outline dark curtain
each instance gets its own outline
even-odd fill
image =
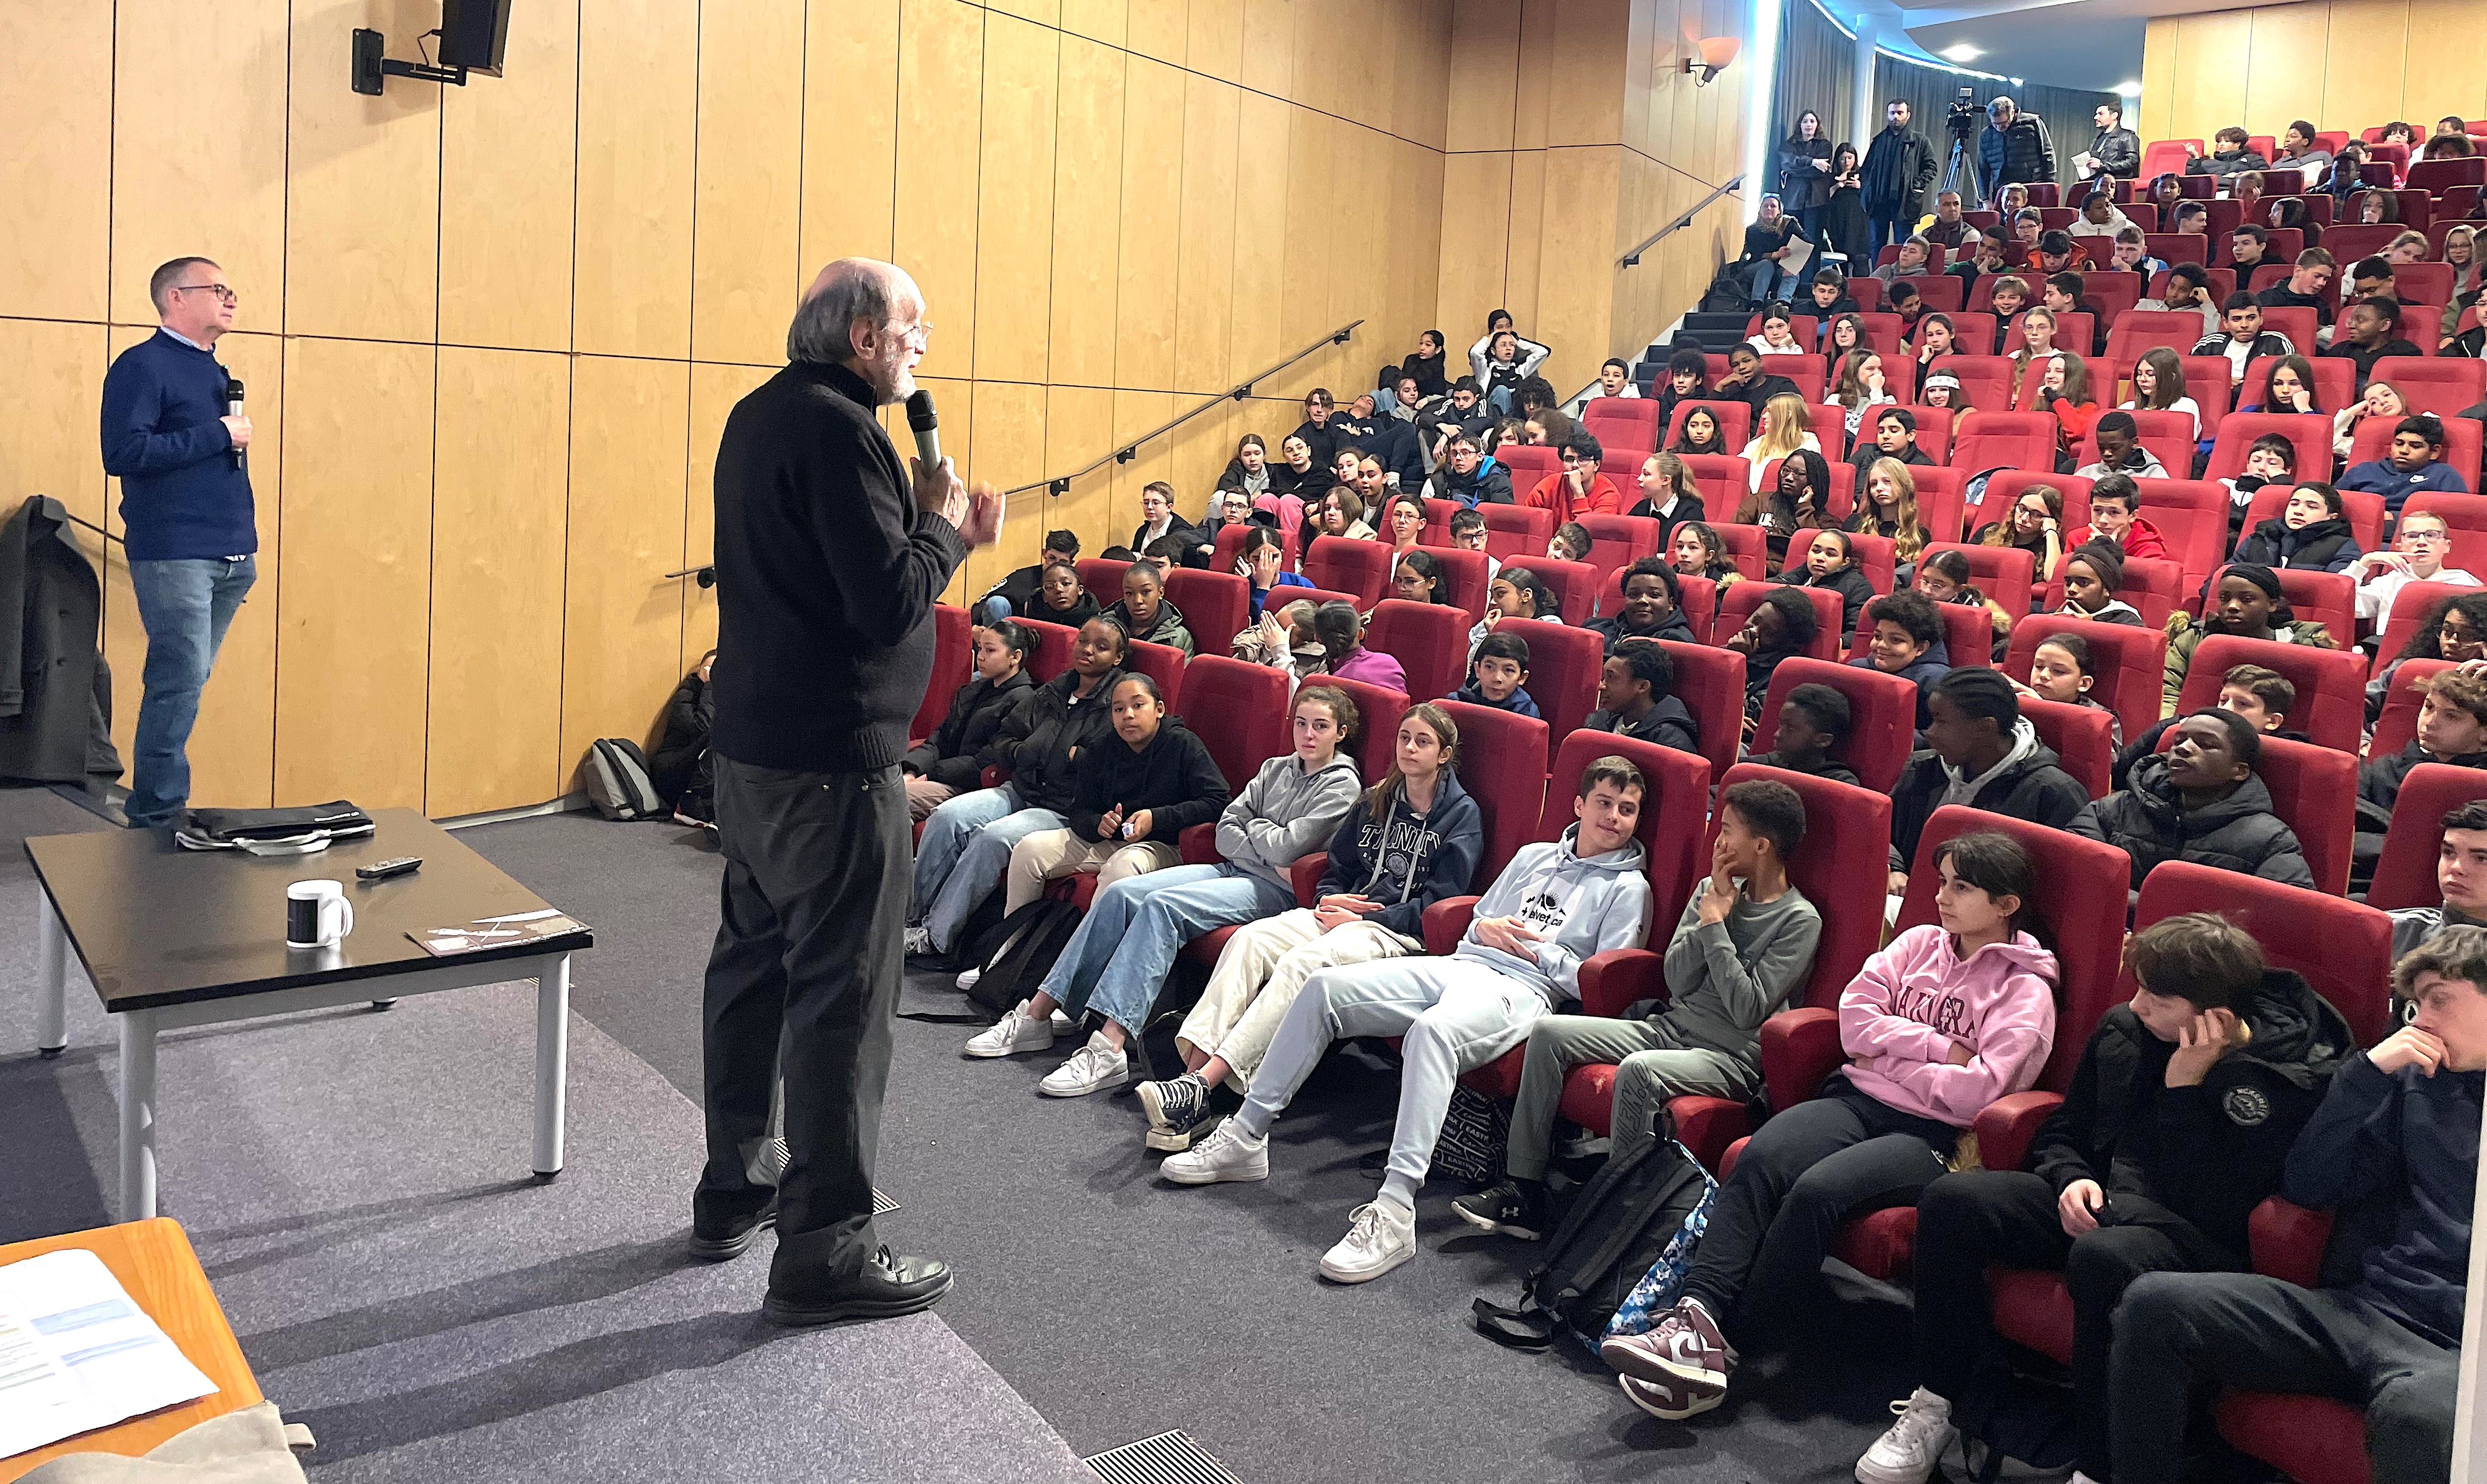
[[[1775,131],[1764,189],[1775,192],[1778,185],[1776,144],[1794,135],[1799,116],[1809,109],[1821,119],[1821,136],[1832,143],[1857,143],[1861,156],[1864,143],[1845,138],[1852,107],[1855,42],[1838,29],[1812,0],[1783,0],[1782,26],[1774,98]]]
[[[2073,180],[2071,156],[2088,148],[2095,134],[2091,114],[2100,103],[2117,101],[2112,95],[2031,84],[2016,86],[1997,78],[1968,75],[1878,53],[1875,75],[1879,104],[1896,97],[1910,100],[1914,126],[1936,145],[1939,160],[1948,165],[1950,140],[1945,128],[1946,114],[1964,85],[1972,89],[1972,99],[1980,108],[1976,127],[1984,129],[1983,104],[1999,94],[2011,97],[2020,110],[2042,118],[2054,142],[2059,183]],[[1971,194],[1973,171],[1966,158],[1961,166],[1964,195]],[[1812,0],[1791,0],[1798,9],[1813,12]]]

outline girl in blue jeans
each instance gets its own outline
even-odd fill
[[[917,844],[912,918],[905,936],[908,955],[945,955],[953,950],[970,914],[999,885],[1015,846],[1031,833],[1064,827],[1073,799],[1076,754],[1110,735],[1109,696],[1129,653],[1130,638],[1112,619],[1101,616],[1084,624],[1074,642],[1071,667],[1034,690],[994,744],[1014,771],[1009,783],[956,796],[933,810]]]
[[[1216,829],[1221,864],[1179,866],[1119,881],[1102,891],[1037,993],[964,1045],[967,1057],[992,1058],[1048,1049],[1055,1039],[1050,1017],[1057,1005],[1074,1017],[1093,1009],[1104,1022],[1081,1049],[1038,1084],[1045,1095],[1070,1098],[1120,1086],[1129,1079],[1128,1041],[1142,1025],[1175,957],[1188,940],[1214,930],[1276,915],[1297,906],[1290,869],[1299,857],[1325,850],[1360,792],[1355,761],[1338,750],[1360,723],[1355,702],[1339,687],[1311,683],[1299,689],[1292,705],[1293,751],[1264,763],[1253,780],[1224,807]]]

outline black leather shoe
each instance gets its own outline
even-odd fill
[[[687,1248],[693,1257],[711,1261],[724,1261],[738,1258],[749,1247],[761,1230],[774,1225],[778,1212],[774,1191],[742,1192],[702,1191],[694,1193],[693,1225]],[[759,1206],[750,1205],[749,1194],[764,1196]]]
[[[784,1283],[774,1274],[761,1312],[766,1320],[785,1326],[817,1326],[847,1320],[893,1318],[926,1309],[937,1302],[952,1287],[952,1272],[939,1260],[896,1254],[882,1245],[859,1273],[846,1276],[802,1278]]]

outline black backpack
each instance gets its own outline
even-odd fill
[[[654,784],[649,761],[637,743],[626,739],[604,739],[593,742],[579,768],[581,786],[598,813],[608,820],[633,821],[663,817],[668,811]]]
[[[1544,1262],[1524,1280],[1519,1308],[1505,1308],[1481,1298],[1471,1304],[1477,1327],[1487,1337],[1517,1348],[1543,1349],[1561,1328],[1594,1343],[1639,1282],[1658,1264],[1678,1232],[1711,1189],[1710,1177],[1674,1137],[1670,1120],[1661,1112],[1658,1136],[1628,1155],[1608,1161],[1585,1186],[1546,1243]]]
[[[1985,1445],[1970,1476],[1973,1484],[1995,1484],[2010,1460],[2041,1470],[2069,1469],[2077,1460],[2078,1433],[2069,1386],[2015,1372],[2005,1378],[1981,1416],[1954,1416],[1965,1437]],[[1964,1463],[1970,1462],[1964,1446]]]
[[[1012,912],[979,940],[965,962],[982,967],[981,977],[966,993],[969,999],[997,1018],[1033,994],[1039,988],[1082,920],[1083,913],[1070,902],[1049,897],[1041,897]]]

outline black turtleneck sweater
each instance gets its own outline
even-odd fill
[[[805,771],[856,771],[895,766],[907,752],[908,725],[927,689],[934,655],[933,608],[966,549],[949,522],[916,508],[907,466],[877,420],[870,385],[845,366],[792,363],[736,404],[724,429],[715,465],[713,548],[719,605],[713,750],[744,765]]]

